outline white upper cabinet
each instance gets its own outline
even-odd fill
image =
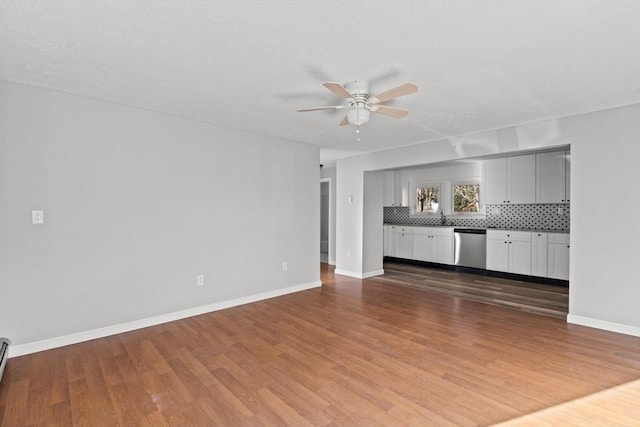
[[[506,185],[507,181],[507,175],[506,158],[486,160],[484,163],[484,195],[481,195],[484,204],[501,204],[506,203],[506,195],[507,189]]]
[[[483,203],[488,204],[522,204],[535,202],[536,170],[536,159],[535,155],[523,155],[504,158],[488,160],[484,162],[484,180],[485,194],[483,198]]]
[[[570,152],[566,152],[565,157],[565,192],[566,202],[570,202],[570,186],[571,178],[570,180],[571,162],[571,156]]]
[[[518,204],[531,203],[535,203],[535,172],[535,155],[522,155],[522,156],[507,157],[507,203]]]
[[[407,206],[406,201],[403,205],[404,198],[402,181],[400,172],[396,171],[384,171],[383,192],[383,206]]]
[[[557,152],[542,153],[536,155],[536,170],[537,174],[536,191],[536,202],[541,203],[567,203],[571,200],[569,191],[570,185],[570,154],[566,151],[559,151]]]
[[[395,200],[395,172],[391,171],[384,171],[383,190],[383,206],[394,206]]]

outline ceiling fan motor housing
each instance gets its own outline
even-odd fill
[[[344,87],[349,93],[353,95],[355,102],[366,102],[370,96],[369,87],[369,83],[365,81],[359,80],[349,82],[344,85]]]

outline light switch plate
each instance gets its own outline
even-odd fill
[[[32,213],[32,224],[43,224],[44,222],[44,218],[43,211],[41,210],[33,210]]]

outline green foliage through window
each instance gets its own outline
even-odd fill
[[[453,185],[453,213],[474,213],[479,212],[479,184],[469,184],[465,185]]]

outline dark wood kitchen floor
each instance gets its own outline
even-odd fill
[[[568,312],[568,287],[562,286],[543,284],[444,270],[394,262],[384,262],[384,268],[385,274],[371,279],[387,284],[405,286],[464,298],[489,304],[507,307],[526,312],[565,319]]]

